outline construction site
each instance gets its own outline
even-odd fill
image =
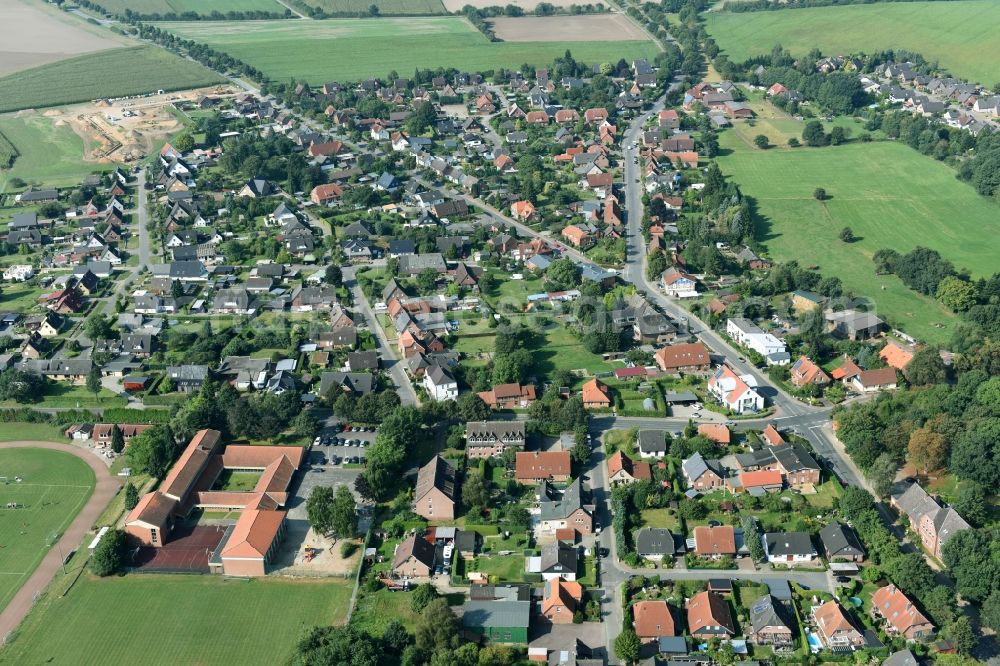
[[[169,137],[181,130],[187,117],[184,108],[192,105],[201,97],[221,98],[235,95],[238,91],[232,86],[220,85],[200,89],[113,100],[101,100],[46,110],[42,115],[53,120],[56,126],[69,126],[84,142],[82,161],[100,163],[132,163],[140,160]]]

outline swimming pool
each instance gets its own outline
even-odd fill
[[[810,632],[806,632],[806,636],[810,649],[814,653],[818,653],[822,648],[822,644],[818,636],[814,633]]]

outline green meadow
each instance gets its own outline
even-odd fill
[[[919,245],[935,249],[961,269],[968,269],[973,276],[986,276],[998,270],[996,259],[1000,254],[1000,206],[978,195],[972,188],[956,179],[954,170],[904,145],[892,142],[852,143],[836,147],[791,149],[784,146],[763,150],[753,147],[739,134],[742,129],[723,132],[720,143],[726,154],[719,158],[720,167],[757,203],[758,235],[776,259],[818,266],[822,274],[840,277],[847,289],[875,300],[880,315],[909,334],[931,342],[946,342],[958,318],[932,299],[915,293],[892,275],[876,275],[871,257],[880,248],[892,248],[904,253]],[[838,240],[838,232],[848,225],[859,239],[849,245]],[[825,188],[829,198],[821,203],[812,196],[817,187]]]
[[[470,71],[483,71],[506,67],[516,68],[525,63],[546,65],[569,50],[577,61],[588,63],[614,62],[621,58],[654,57],[658,51],[653,41],[535,42],[490,42],[465,19],[458,17],[429,17],[425,18],[340,19],[313,21],[206,22],[184,22],[162,23],[161,27],[181,37],[204,43],[256,67],[275,80],[302,79],[317,85],[332,80],[356,80],[369,77],[385,77],[391,70],[406,78],[417,68],[453,67]]]
[[[58,577],[45,597],[32,610],[9,645],[0,654],[0,664],[102,664],[107,666],[201,664],[234,664],[257,665],[290,663],[296,641],[304,627],[344,623],[352,591],[349,583],[314,580],[264,579],[240,580],[208,575],[200,576],[137,574],[98,580],[85,572],[64,598],[57,594],[69,586],[70,577]]]
[[[0,608],[4,607],[34,571],[59,534],[69,526],[93,491],[95,484],[95,475],[85,462],[68,453],[53,450],[17,448],[0,450],[0,508],[14,501],[20,508],[0,510],[0,563]],[[27,431],[19,438],[24,439],[31,436]],[[41,439],[52,439],[46,435]]]
[[[83,161],[84,150],[83,141],[66,123],[58,124],[58,118],[45,117],[39,114],[19,116],[5,115],[0,117],[0,133],[16,150],[18,155],[14,161],[13,168],[0,171],[0,192],[5,191],[7,182],[14,178],[19,178],[29,184],[34,183],[56,186],[79,184],[85,176],[96,171],[108,170],[114,166]]]
[[[817,47],[826,55],[847,54],[856,51],[875,52],[890,48],[910,50],[921,54],[929,61],[938,61],[954,75],[991,86],[1000,80],[1000,38],[1000,4],[994,0],[958,0],[945,2],[882,2],[874,4],[788,9],[744,13],[706,12],[706,29],[731,60],[738,61],[769,52],[778,43],[796,55],[803,55]]]

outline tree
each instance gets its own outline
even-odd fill
[[[946,632],[952,643],[961,654],[970,654],[978,642],[976,634],[968,618],[964,614],[949,625]]]
[[[415,613],[421,613],[432,601],[440,596],[436,587],[430,583],[424,583],[417,586],[412,593],[410,602],[411,608]]]
[[[552,262],[546,271],[545,276],[546,281],[552,285],[557,289],[563,290],[572,288],[579,284],[580,279],[579,272],[575,263],[570,258],[561,258]]]
[[[174,138],[171,145],[180,153],[185,153],[191,151],[194,147],[194,142],[193,138],[189,133],[185,132]]]
[[[0,372],[0,399],[13,401],[22,404],[32,402],[41,398],[44,392],[46,381],[44,377],[12,368]]]
[[[430,602],[419,617],[415,625],[416,647],[427,652],[432,652],[437,649],[452,649],[457,646],[459,639],[458,630],[458,620],[448,605],[447,600],[443,598],[437,598]]]
[[[871,483],[876,496],[882,498],[887,496],[894,480],[898,469],[898,464],[888,452],[879,455],[865,474]]]
[[[980,617],[982,624],[996,631],[1000,631],[1000,590],[994,590],[982,604]]]
[[[576,430],[574,438],[574,445],[571,450],[571,458],[574,463],[580,466],[586,465],[589,461],[592,453],[590,443],[587,437],[588,432],[586,426],[581,426]]]
[[[126,544],[125,532],[118,529],[112,529],[105,533],[99,542],[89,562],[90,569],[96,575],[103,577],[111,575],[119,571],[123,564]]]
[[[767,136],[762,134],[757,134],[754,139],[754,144],[759,148],[763,150],[769,148],[769,140]]]
[[[332,487],[326,486],[315,486],[310,493],[306,503],[307,514],[310,525],[318,534],[325,535],[330,534],[333,530],[333,509],[335,498]]]
[[[955,580],[957,593],[966,599],[975,602],[984,600],[996,590],[1000,589],[1000,531],[993,529],[967,529],[956,532],[944,545],[942,556],[944,563]]]
[[[965,312],[977,304],[979,295],[975,285],[956,276],[949,275],[942,278],[937,287],[936,298],[944,305],[955,312]]]
[[[927,346],[917,351],[911,360],[906,366],[904,372],[908,381],[915,386],[925,386],[945,383],[948,378],[948,371],[937,348],[932,346]]]
[[[797,147],[801,145],[799,140],[798,138],[793,136],[789,138],[787,142],[789,146],[793,148]]]
[[[313,438],[316,434],[319,428],[319,423],[313,414],[308,411],[302,411],[294,417],[291,422],[291,426],[296,435],[305,438]]]
[[[816,200],[821,201],[826,200],[827,196],[826,189],[819,187],[814,189],[813,195]]]
[[[926,426],[915,430],[910,434],[907,457],[908,461],[918,470],[929,472],[941,469],[946,462],[948,451],[948,439],[942,434],[937,432]]]
[[[838,235],[839,239],[843,242],[848,243],[853,243],[856,239],[855,234],[851,228],[846,226],[841,229]]]
[[[124,450],[125,446],[124,436],[120,428],[117,424],[113,424],[112,426],[110,447],[114,453],[119,454]]]
[[[115,329],[114,324],[111,318],[102,313],[98,312],[90,316],[84,323],[84,331],[87,337],[92,341],[96,340],[109,339],[115,336]]]
[[[337,287],[341,286],[343,278],[343,274],[341,268],[334,264],[330,264],[325,270],[324,278],[327,284]]]
[[[99,368],[95,366],[88,373],[86,379],[86,387],[88,391],[92,393],[97,397],[102,388],[101,379],[101,373]]]
[[[383,634],[382,641],[393,653],[400,654],[410,643],[410,636],[404,625],[397,619],[393,619],[386,628]]]
[[[840,126],[836,126],[831,129],[829,137],[829,141],[831,145],[836,146],[843,144],[847,141],[848,134],[845,128]]]
[[[647,258],[647,268],[646,272],[648,280],[659,280],[660,277],[667,268],[668,264],[665,253],[661,249],[657,249]]]
[[[347,538],[353,538],[357,531],[357,509],[355,500],[349,489],[344,485],[339,485],[330,508],[331,531],[336,537]]]
[[[135,508],[139,501],[139,495],[137,487],[129,481],[126,484],[124,491],[124,506],[127,512]]]
[[[809,146],[816,147],[826,145],[827,139],[822,123],[815,120],[806,123],[802,133],[802,140]]]
[[[437,271],[432,268],[427,268],[422,270],[421,270],[416,279],[418,287],[421,291],[421,293],[426,294],[434,291],[438,277]]]
[[[989,516],[988,498],[982,485],[974,480],[960,482],[953,505],[956,511],[972,525],[979,526],[985,524]]]
[[[854,521],[862,512],[871,508],[874,504],[874,499],[870,493],[866,490],[857,486],[847,486],[838,501],[838,508],[841,515],[848,521]]]
[[[146,473],[156,478],[162,478],[173,457],[176,448],[172,432],[168,426],[160,424],[146,430],[132,438],[125,452],[126,459],[133,470],[139,473]]]
[[[632,664],[638,661],[641,650],[641,643],[635,631],[630,627],[624,629],[616,638],[614,644],[615,655],[624,662],[628,664]]]
[[[459,415],[462,421],[468,422],[473,421],[484,421],[490,419],[491,410],[475,391],[461,395],[458,402]]]
[[[742,517],[741,522],[745,536],[744,541],[748,548],[750,554],[754,561],[763,563],[766,559],[766,555],[761,538],[761,534],[756,519],[752,516],[746,515]]]
[[[473,509],[480,509],[486,506],[489,500],[489,493],[485,482],[482,476],[477,473],[470,473],[467,477],[462,487],[462,500],[466,507]]]

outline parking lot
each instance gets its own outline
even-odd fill
[[[374,441],[377,433],[376,426],[357,426],[350,423],[342,426],[334,426],[325,428],[313,442],[314,462],[317,453],[322,454],[322,465],[329,467],[341,467],[346,464],[355,464],[364,465],[366,458],[366,450]]]

